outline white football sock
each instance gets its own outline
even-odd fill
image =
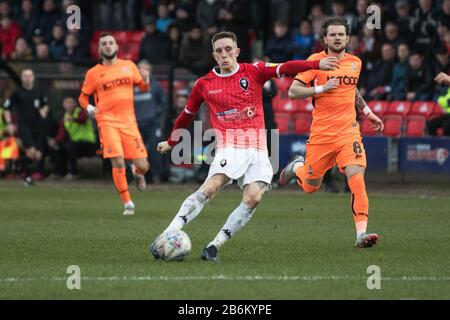
[[[216,236],[213,241],[208,244],[208,247],[212,245],[219,249],[223,244],[246,225],[251,218],[254,212],[255,212],[255,208],[251,208],[247,205],[242,202],[229,216],[225,224]]]
[[[209,200],[205,192],[197,191],[189,196],[182,204],[177,214],[165,231],[172,230],[176,231],[180,230],[187,224],[197,217],[199,213],[200,213],[204,206]]]
[[[135,206],[132,200],[129,200],[128,202],[124,204],[124,208],[131,207],[133,207],[134,209]]]

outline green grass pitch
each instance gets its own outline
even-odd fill
[[[154,260],[148,250],[149,244],[169,223],[185,197],[195,190],[196,186],[163,186],[138,193],[133,186],[132,191],[137,208],[136,216],[122,216],[122,207],[111,183],[79,184],[43,184],[28,189],[15,182],[0,182],[1,207],[0,240],[0,299],[450,299],[450,252],[449,247],[450,201],[448,197],[429,197],[370,194],[370,210],[369,231],[380,233],[381,239],[377,247],[366,249],[354,249],[355,234],[348,194],[332,195],[324,193],[308,196],[294,190],[275,190],[266,195],[247,227],[227,243],[219,253],[221,263],[204,262],[200,258],[201,250],[216,234],[230,213],[241,201],[241,192],[233,187],[226,189],[207,205],[199,217],[184,229],[191,237],[193,249],[185,261],[168,263]],[[81,290],[69,290],[66,285],[68,265],[78,265],[81,270]],[[367,285],[367,268],[372,265],[380,266],[381,275],[381,289],[368,290]]]

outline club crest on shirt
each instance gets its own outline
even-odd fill
[[[240,87],[245,90],[247,91],[249,86],[249,83],[247,79],[245,78],[241,78],[239,81]]]
[[[357,70],[357,67],[355,62],[352,62],[352,70],[355,71]]]
[[[122,73],[127,73],[128,72],[128,68],[126,67],[122,67],[121,69]]]
[[[227,162],[226,159],[222,159],[220,162],[220,166],[222,167],[226,166]]]

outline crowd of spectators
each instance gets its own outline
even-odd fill
[[[136,0],[123,1],[115,0],[30,0],[14,1],[0,0],[0,48],[1,58],[7,61],[59,61],[82,62],[91,65],[96,62],[89,49],[90,41],[95,31],[106,30],[144,31],[139,50],[137,62],[145,60],[146,65],[173,64],[189,69],[197,75],[202,75],[214,66],[210,41],[213,34],[219,31],[226,30],[236,32],[241,50],[239,61],[254,61],[255,56],[275,63],[293,59],[306,59],[313,53],[323,50],[321,39],[321,25],[328,16],[345,16],[350,26],[350,39],[347,51],[362,58],[363,66],[358,86],[366,100],[435,100],[448,95],[448,86],[432,81],[438,73],[450,73],[450,0],[418,0],[414,1],[398,0],[373,1],[367,0],[333,0],[311,1],[285,0]],[[77,107],[76,99],[64,96],[65,119],[57,119],[60,129],[50,141],[49,148],[54,151],[65,150],[56,157],[56,171],[60,174],[76,174],[73,160],[76,148],[64,142],[70,134],[64,135],[64,123],[73,118],[84,126],[86,119]],[[67,30],[66,21],[70,14],[66,9],[72,5],[79,5],[81,9],[81,29]],[[381,9],[381,25],[379,29],[372,29],[367,22],[370,16],[367,9],[373,3]],[[142,126],[149,133],[148,143],[154,143],[163,111],[158,110],[158,120]],[[156,84],[159,93],[153,92],[150,96],[159,97],[158,106],[166,105],[162,92]],[[69,167],[61,162],[61,158],[69,160]],[[148,96],[141,96],[138,104],[146,100]],[[93,154],[92,148],[87,148],[86,154]],[[0,97],[1,102],[8,97]]]

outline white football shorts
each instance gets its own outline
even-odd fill
[[[267,183],[270,187],[273,175],[273,169],[268,156],[267,151],[262,151],[254,149],[247,149],[226,147],[216,150],[216,155],[210,167],[207,179],[216,174],[224,174],[231,179],[229,183],[232,183],[236,179],[241,189],[246,185],[253,182],[261,181]]]

